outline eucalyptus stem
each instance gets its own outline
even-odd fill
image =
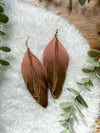
[[[75,97],[74,101],[72,102],[65,102],[60,104],[61,107],[64,108],[68,108],[71,110],[68,110],[68,112],[60,115],[66,119],[64,120],[58,121],[64,124],[66,123],[67,124],[66,129],[60,132],[61,133],[67,133],[68,129],[71,132],[75,131],[74,130],[72,126],[71,125],[71,121],[73,117],[76,121],[77,119],[77,118],[74,112],[74,110],[77,110],[80,116],[83,117],[84,117],[84,116],[77,104],[76,101],[87,108],[88,108],[88,106],[86,102],[83,98],[81,94],[85,87],[88,91],[92,91],[87,87],[89,86],[93,86],[92,80],[91,80],[93,75],[95,74],[97,78],[99,78],[100,80],[100,59],[97,61],[86,61],[95,67],[91,68],[93,69],[84,68],[81,70],[85,73],[90,73],[89,77],[87,78],[83,78],[81,79],[84,83],[75,82],[79,85],[82,86],[80,90],[81,91],[78,91],[72,88],[67,88],[70,92],[74,93]],[[96,57],[100,56],[100,51],[92,50],[90,51],[88,51],[88,55],[91,57]]]

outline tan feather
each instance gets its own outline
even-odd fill
[[[27,50],[24,56],[21,66],[21,70],[23,77],[25,83],[29,91],[38,103],[44,107],[47,107],[48,102],[47,95],[47,85],[46,74],[43,66],[36,56],[35,56],[31,53],[29,47],[28,49],[28,45],[27,47]],[[26,44],[27,45],[27,41]]]
[[[57,37],[57,33],[56,32],[55,36],[49,43],[45,49],[43,55],[43,62],[45,69],[47,73],[47,77],[48,85],[51,91],[52,95],[54,98],[58,98],[61,94],[62,90],[62,88],[66,75],[66,71],[68,66],[69,56],[66,50],[60,42]]]

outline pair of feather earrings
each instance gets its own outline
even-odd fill
[[[46,47],[43,54],[43,66],[37,57],[33,54],[31,52],[29,48],[28,47],[27,40],[26,42],[27,50],[23,58],[23,60],[21,66],[21,70],[23,77],[25,83],[28,89],[31,94],[35,99],[38,103],[44,107],[47,107],[48,103],[48,96],[47,92],[48,88],[50,88],[52,96],[56,99],[59,97],[62,91],[62,87],[66,76],[66,71],[68,66],[69,56],[66,50],[60,42],[57,37],[58,29],[54,37],[49,43]]]

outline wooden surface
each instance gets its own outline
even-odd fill
[[[48,0],[50,2],[47,2],[47,0],[22,0],[22,1],[29,2],[34,5],[45,8],[50,11],[53,11],[65,19],[69,21],[69,23],[74,24],[76,27],[83,35],[86,38],[92,49],[95,49],[100,50],[100,45],[98,44],[98,40],[100,40],[100,30],[99,32],[98,28],[100,25],[100,0],[90,0],[92,1],[88,4],[87,2],[84,6],[79,5],[79,4],[78,0],[73,0],[73,3],[72,10],[70,9],[69,0]],[[100,119],[97,124],[99,125],[98,131],[95,133],[100,133]]]

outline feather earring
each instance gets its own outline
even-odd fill
[[[43,54],[43,62],[45,69],[47,73],[47,79],[48,85],[51,91],[53,97],[56,99],[61,95],[62,89],[63,84],[66,76],[66,71],[68,66],[69,56],[66,50],[62,44],[60,42],[57,37],[58,30],[57,29],[55,36],[49,43],[46,47]]]
[[[47,85],[46,74],[43,66],[36,56],[32,54],[29,48],[28,47],[27,40],[26,43],[27,50],[23,58],[23,60],[21,66],[21,70],[24,81],[28,89],[31,94],[35,99],[38,103],[44,107],[47,107],[48,104],[47,89],[48,86]]]

